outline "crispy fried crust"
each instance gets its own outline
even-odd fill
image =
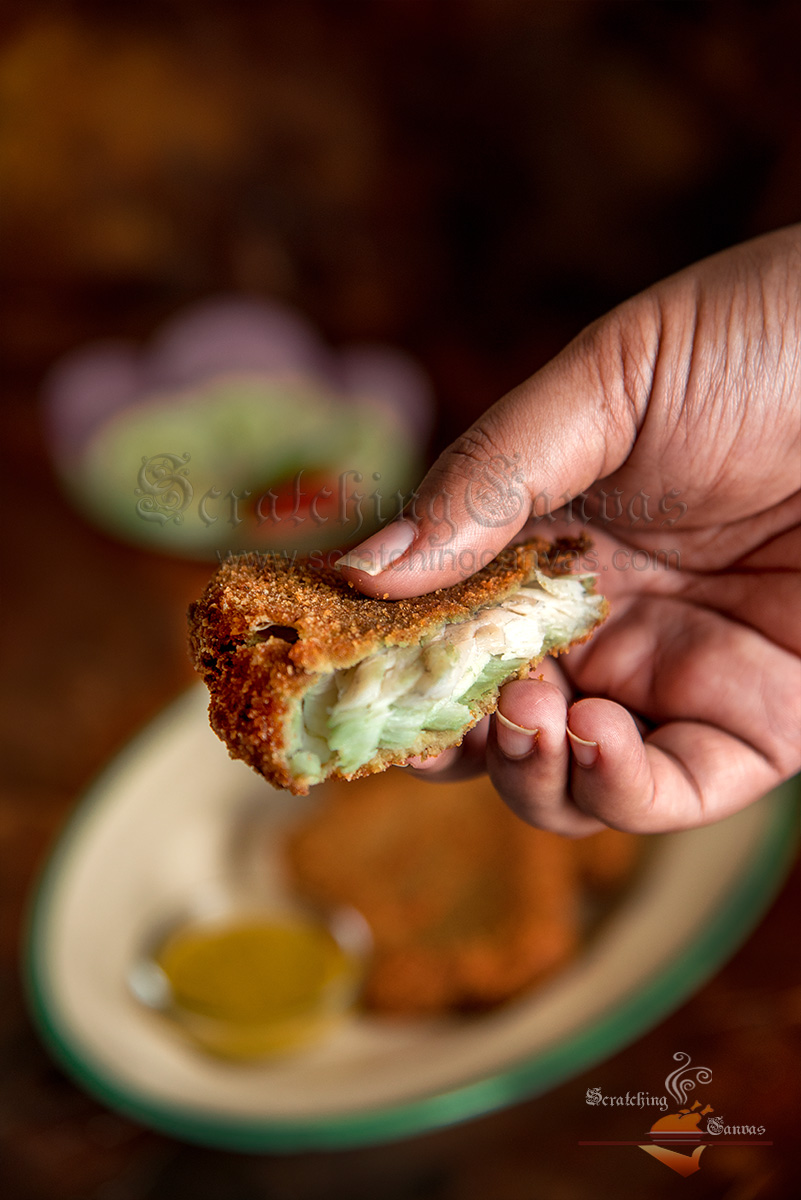
[[[486,567],[459,584],[420,597],[392,601],[363,597],[334,569],[318,566],[311,560],[290,561],[273,555],[241,555],[222,564],[200,599],[189,608],[190,653],[211,694],[210,723],[234,757],[243,759],[273,783],[299,794],[307,794],[309,782],[291,775],[285,762],[284,721],[303,694],[324,673],[352,666],[382,647],[416,645],[448,623],[467,620],[480,609],[503,600],[540,570],[552,575],[566,574],[587,543],[566,538],[553,543],[537,539],[507,548]],[[406,760],[403,753],[386,750],[351,775],[333,771],[334,778],[355,778]],[[436,753],[460,741],[465,731],[433,733],[424,754]],[[495,708],[496,698],[491,696],[476,713],[475,721]]]
[[[502,803],[487,777],[434,786],[393,770],[379,779],[365,779],[351,786],[327,785],[315,810],[290,834],[285,851],[290,880],[298,894],[323,907],[350,906],[363,914],[374,941],[363,1000],[370,1009],[385,1013],[418,1014],[481,1008],[508,1000],[562,968],[577,951],[587,930],[587,916],[614,896],[632,876],[641,844],[637,838],[611,829],[578,842],[525,825]]]

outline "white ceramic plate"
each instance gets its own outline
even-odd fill
[[[251,1065],[230,1064],[200,1055],[133,999],[126,983],[130,966],[157,920],[200,896],[226,888],[282,892],[280,865],[263,852],[305,803],[269,788],[242,764],[233,762],[206,723],[206,690],[198,687],[179,700],[130,745],[98,781],[64,832],[46,868],[33,906],[27,939],[26,972],[32,1010],[45,1039],[74,1078],[105,1102],[158,1129],[198,1142],[250,1150],[292,1150],[385,1141],[462,1120],[544,1091],[628,1044],[672,1010],[724,962],[755,924],[783,878],[795,845],[797,780],[725,822],[692,832],[654,837],[647,868],[581,957],[548,985],[493,1013],[481,1017],[393,1021],[356,1015],[326,1043],[292,1058]]]

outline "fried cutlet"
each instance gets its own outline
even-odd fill
[[[328,777],[352,779],[458,744],[467,730],[496,708],[500,687],[511,679],[524,677],[547,653],[555,654],[588,637],[605,615],[606,602],[594,592],[593,578],[568,573],[584,543],[565,540],[552,544],[538,539],[508,548],[486,567],[459,584],[415,598],[391,601],[362,596],[334,569],[316,566],[311,560],[292,562],[275,555],[246,555],[224,562],[189,614],[191,656],[210,689],[210,722],[233,756],[245,760],[273,784],[301,795]]]
[[[617,890],[632,871],[639,841],[635,837],[610,830],[579,843],[527,826],[509,811],[486,778],[437,786],[396,771],[349,785],[329,784],[318,809],[291,835],[285,850],[293,888],[308,900],[326,906],[350,906],[362,913],[371,930],[374,948],[363,997],[368,1008],[385,1013],[431,1013],[482,1008],[505,1001],[551,975],[573,958],[584,938],[588,897],[599,894],[586,865],[610,860]]]

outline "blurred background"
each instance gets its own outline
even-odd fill
[[[627,1158],[608,1181],[573,1150],[587,1082],[581,1079],[507,1114],[406,1144],[335,1156],[247,1157],[185,1147],[106,1112],[75,1089],[43,1053],[25,1015],[17,969],[23,907],[44,852],[90,779],[132,732],[193,680],[185,649],[185,609],[209,576],[208,566],[138,550],[92,528],[66,499],[49,454],[41,407],[44,380],[61,356],[97,338],[145,339],[187,305],[224,292],[278,301],[300,312],[333,351],[353,343],[380,342],[407,352],[427,372],[435,399],[432,432],[418,448],[421,465],[502,393],[541,366],[589,321],[640,288],[708,253],[797,219],[801,210],[801,9],[795,0],[643,0],[228,0],[144,0],[134,5],[6,0],[0,20],[0,340],[4,610],[1,632],[3,797],[0,812],[0,1171],[14,1200],[121,1200],[172,1195],[262,1197],[568,1197],[673,1194],[676,1177]],[[722,1092],[751,1092],[764,1123],[789,1137],[797,1110],[801,968],[786,949],[798,873],[758,933],[716,980],[653,1034],[593,1072],[592,1085],[623,1093],[643,1058],[661,1062],[678,1047],[714,1059]],[[798,1170],[778,1139],[772,1153],[719,1151],[695,1180],[697,1194],[742,1200],[789,1195]]]

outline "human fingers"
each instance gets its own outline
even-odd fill
[[[491,719],[487,716],[467,733],[459,746],[450,748],[435,756],[410,758],[404,767],[430,781],[451,782],[472,777],[486,770],[486,748]],[[546,681],[556,686],[566,698],[572,695],[570,686],[558,663],[553,657],[547,656],[531,673],[531,677]],[[506,689],[501,692],[502,698]]]
[[[338,567],[363,593],[393,599],[419,595],[462,580],[489,563],[523,527],[546,495],[561,504],[622,465],[637,438],[638,424],[646,410],[659,335],[659,317],[655,300],[646,292],[587,330],[541,371],[495,404],[440,456],[402,516],[341,558]],[[629,379],[620,365],[623,341],[628,355],[636,363],[637,397],[630,395]]]
[[[553,683],[534,679],[510,683],[503,690],[487,746],[487,767],[494,786],[513,811],[529,824],[568,836],[585,836],[603,829],[603,821],[580,810],[569,794],[570,754],[566,732],[567,700],[563,691]]]
[[[631,714],[617,703],[598,698],[579,700],[569,711],[568,728],[572,761],[570,791],[573,801],[586,816],[613,827],[635,833],[656,833],[687,829],[717,821],[741,809],[780,781],[775,767],[755,749],[728,731],[699,721],[677,720],[664,724],[643,738]]]
[[[797,436],[799,304],[797,283],[801,225],[751,241],[694,265],[636,296],[591,325],[548,365],[493,406],[439,457],[402,516],[340,559],[341,569],[360,591],[393,599],[422,594],[458,582],[489,562],[525,525],[530,516],[558,507],[605,480],[614,495],[646,496],[655,487],[664,490],[663,501],[681,497],[670,509],[669,526],[677,510],[688,512],[701,530],[753,516],[755,496],[762,509],[784,501],[797,486],[796,456],[788,452]],[[710,554],[709,539],[700,538],[703,553]]]
[[[424,758],[416,757],[410,758],[404,768],[417,777],[434,782],[452,782],[473,777],[485,771],[485,750],[489,725],[489,717],[482,719],[473,729],[469,730],[459,746],[449,748],[438,755]]]

